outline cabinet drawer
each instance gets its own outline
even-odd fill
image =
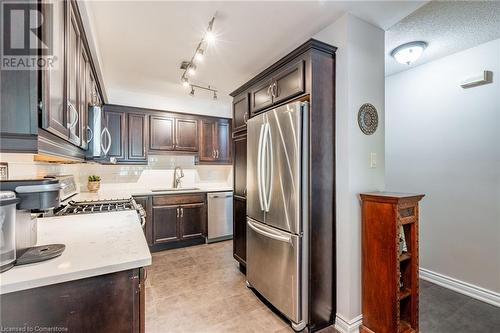
[[[201,194],[197,194],[175,195],[169,195],[153,196],[153,206],[172,205],[188,204],[197,203],[205,203],[205,193]]]

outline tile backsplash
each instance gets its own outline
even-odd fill
[[[85,163],[65,164],[34,161],[34,155],[28,154],[6,154],[2,153],[0,156],[0,162],[8,162],[9,179],[21,179],[26,178],[41,177],[49,175],[64,175],[69,174],[74,175],[77,182],[80,186],[86,186],[88,175],[100,175],[102,184],[134,183],[143,182],[145,178],[157,177],[158,187],[171,185],[171,174],[176,166],[182,167],[186,175],[186,182],[190,183],[216,183],[232,185],[232,166],[228,165],[194,165],[194,156],[190,155],[161,155],[149,156],[148,165],[103,165],[95,163]],[[166,172],[157,172],[163,170]]]

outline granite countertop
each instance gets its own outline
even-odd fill
[[[0,274],[0,294],[2,294],[54,284],[152,265],[151,255],[136,211],[127,211],[44,218],[38,219],[38,240],[37,245],[44,245],[54,243],[61,243],[66,245],[66,249],[59,257],[42,262],[15,267],[5,272]]]

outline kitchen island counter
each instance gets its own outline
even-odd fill
[[[55,243],[65,244],[66,248],[61,256],[42,262],[20,266],[16,266],[8,271],[0,274],[0,294],[4,294],[39,287],[143,267],[151,265],[151,256],[136,210],[129,211],[63,216],[38,219],[38,240],[37,245],[45,245]]]

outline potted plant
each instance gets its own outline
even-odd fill
[[[98,191],[100,187],[100,180],[101,180],[100,176],[94,175],[90,175],[88,178],[88,188],[89,192],[93,192],[94,193]]]

